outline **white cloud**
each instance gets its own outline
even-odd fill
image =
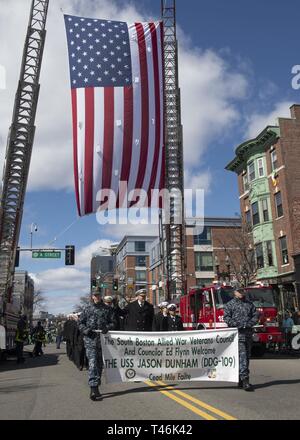
[[[225,60],[211,50],[201,51],[198,49],[192,49],[182,46],[180,56],[180,84],[182,91],[182,116],[184,131],[184,156],[185,162],[188,168],[193,168],[198,165],[202,156],[212,141],[217,139],[220,134],[226,132],[235,124],[240,120],[241,116],[235,104],[246,96],[247,82],[246,78],[241,74],[231,68]]]
[[[248,120],[248,127],[246,135],[247,138],[255,138],[266,126],[271,125],[277,125],[279,121],[277,121],[279,117],[291,117],[290,112],[290,107],[292,103],[287,101],[283,101],[276,104],[276,105],[272,111],[265,113],[256,113],[250,116]]]
[[[117,240],[121,240],[125,235],[132,236],[153,236],[157,237],[159,233],[158,229],[158,225],[154,224],[154,225],[150,224],[146,225],[142,224],[136,225],[129,224],[127,225],[118,225],[117,227],[114,225],[108,225],[103,228],[103,232],[108,236],[112,238]]]
[[[98,240],[81,249],[76,257],[76,267],[83,268],[90,268],[91,261],[93,253],[97,253],[105,255],[109,255],[109,252],[106,251],[107,248],[108,250],[113,243],[113,242],[109,240]]]
[[[187,189],[191,189],[195,190],[200,189],[205,190],[203,191],[207,193],[210,192],[211,184],[213,177],[213,176],[212,172],[208,169],[208,170],[201,172],[201,171],[195,174],[191,174],[188,170],[185,174],[185,188]]]
[[[73,312],[78,304],[80,303],[80,297],[85,296],[76,292],[62,292],[55,295],[47,296],[47,300],[45,309],[50,313],[56,315],[62,313],[66,315]]]
[[[75,290],[81,294],[90,290],[90,276],[89,272],[84,271],[73,268],[67,268],[63,267],[63,268],[52,269],[30,275],[33,279],[35,283],[35,287],[42,290],[46,295],[48,291],[49,292],[70,291],[74,292]]]

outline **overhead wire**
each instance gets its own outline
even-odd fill
[[[80,218],[81,217],[77,216],[76,220],[75,220],[68,226],[58,234],[57,234],[51,242],[49,242],[47,246],[51,246],[54,242],[56,242],[58,238],[59,238],[63,235],[69,230],[71,229],[71,228]]]

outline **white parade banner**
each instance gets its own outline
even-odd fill
[[[224,329],[193,331],[165,332],[121,332],[111,331],[105,335],[101,334],[102,351],[107,383],[129,382],[150,380],[154,381],[161,380],[166,382],[171,381],[215,381],[238,382],[239,376],[238,333],[237,329],[228,328]]]

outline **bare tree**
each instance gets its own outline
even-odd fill
[[[75,310],[76,313],[81,313],[84,309],[90,302],[91,301],[91,297],[90,294],[87,294],[81,297],[80,296],[79,304],[76,305],[74,310]]]
[[[41,289],[36,289],[38,290],[34,290],[33,299],[33,312],[34,312],[38,309],[45,308],[46,300],[44,293]]]
[[[255,250],[254,248],[252,235],[247,224],[242,223],[242,226],[233,229],[227,233],[226,240],[219,240],[219,243],[226,256],[229,256],[230,269],[230,273],[242,287],[246,287],[251,283],[255,282],[257,274],[257,267]]]

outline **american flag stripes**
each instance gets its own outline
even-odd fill
[[[116,196],[116,208],[126,208],[132,205],[120,188],[120,182],[126,182],[128,194],[133,191],[143,189],[148,195],[145,206],[157,207],[157,200],[151,199],[151,191],[163,189],[165,169],[164,150],[164,110],[163,51],[163,23],[137,23],[130,25],[123,22],[91,19],[65,15],[69,55],[72,101],[75,185],[78,211],[81,216],[96,212],[102,205],[108,190],[112,190]]]

